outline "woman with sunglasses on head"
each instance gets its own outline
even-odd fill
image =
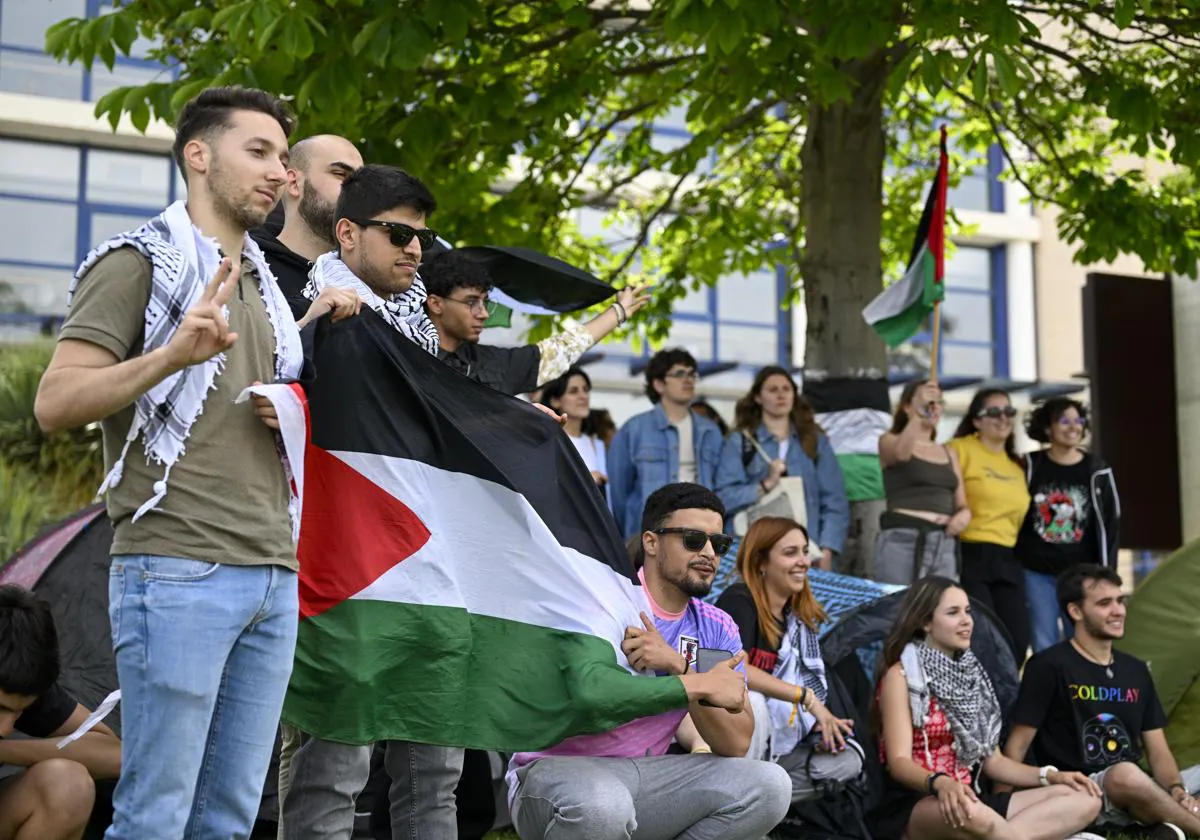
[[[958,537],[971,521],[957,456],[951,447],[936,444],[937,426],[942,417],[943,405],[941,389],[936,382],[917,380],[906,385],[901,394],[891,429],[879,438],[879,452],[888,509],[881,518],[875,553],[875,579],[883,583],[909,584],[924,576],[933,574],[958,578]]]
[[[846,781],[856,778],[864,767],[861,749],[852,738],[854,722],[836,717],[826,706],[828,687],[817,631],[827,617],[814,596],[808,577],[811,560],[807,530],[794,520],[768,516],[754,521],[741,543],[736,566],[741,580],[725,590],[716,602],[738,625],[746,658],[746,672],[756,721],[748,757],[773,760],[788,770],[793,782],[793,802],[817,797],[816,783],[827,780]]]
[[[960,535],[961,568],[960,579],[968,594],[994,611],[1008,633],[1018,669],[1024,661],[1029,643],[1029,619],[1023,570],[1013,550],[1030,501],[1025,479],[1023,461],[1015,450],[1014,419],[1017,413],[1007,392],[999,389],[982,389],[975,394],[949,445],[958,457],[967,502],[971,513],[970,522]]]
[[[970,649],[974,623],[967,593],[949,578],[931,576],[918,581],[907,591],[883,650],[876,720],[880,735],[880,758],[886,770],[884,797],[873,812],[873,836],[909,840],[1053,840],[1099,838],[1078,832],[1096,819],[1102,802],[1099,788],[1083,774],[1029,766],[1005,757],[998,749],[1002,723],[1002,710],[986,670]],[[990,792],[991,782],[1023,789],[1011,794]]]
[[[590,405],[590,394],[593,388],[590,378],[580,367],[571,367],[560,377],[546,384],[542,390],[539,402],[565,417],[564,430],[587,466],[597,486],[602,487],[607,483],[606,448],[604,441],[597,436],[592,428]]]
[[[1017,542],[1017,556],[1023,565],[1029,607],[1033,650],[1039,652],[1072,635],[1073,623],[1063,614],[1056,595],[1056,577],[1078,563],[1091,563],[1116,568],[1120,504],[1112,468],[1081,447],[1088,430],[1088,411],[1082,403],[1067,397],[1055,397],[1032,410],[1026,421],[1027,436],[1046,447],[1027,456],[1026,475],[1032,501]]]
[[[749,508],[773,490],[784,476],[802,478],[807,526],[820,551],[820,568],[832,569],[832,556],[842,550],[849,527],[850,513],[841,470],[829,440],[815,420],[812,407],[800,393],[789,372],[782,367],[768,366],[759,371],[750,390],[737,403],[735,409],[735,432],[725,440],[716,476],[716,491],[727,507],[730,524],[738,512]]]

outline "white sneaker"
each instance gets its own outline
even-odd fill
[[[1081,832],[1074,834],[1064,840],[1106,840],[1106,838],[1096,834],[1088,832]]]
[[[1185,833],[1177,826],[1168,822],[1164,822],[1156,825],[1151,829],[1149,836],[1153,840],[1187,840]]]

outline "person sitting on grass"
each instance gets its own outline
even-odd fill
[[[910,840],[1064,840],[1097,840],[1096,835],[1079,833],[1096,818],[1101,804],[1099,787],[1079,772],[1023,765],[999,752],[1002,711],[988,675],[970,648],[974,622],[966,592],[953,580],[932,575],[918,581],[908,590],[883,650],[883,675],[878,694],[878,715],[881,725],[880,757],[887,771],[884,793],[872,831],[875,837],[904,837]],[[1012,794],[988,791],[985,781],[1024,789]]]
[[[95,796],[94,779],[114,779],[120,774],[121,743],[114,733],[101,723],[60,751],[56,742],[77,730],[90,713],[58,684],[60,660],[56,629],[48,604],[20,586],[0,585],[0,840],[79,840],[90,818]],[[27,737],[19,739],[9,738],[15,731]]]
[[[1200,837],[1200,804],[1185,780],[1196,776],[1196,770],[1181,773],[1163,732],[1167,722],[1147,663],[1113,648],[1113,642],[1124,637],[1126,609],[1121,577],[1111,568],[1095,564],[1079,564],[1061,573],[1056,584],[1059,605],[1074,623],[1074,637],[1038,653],[1027,663],[1012,717],[1013,727],[1004,751],[1013,760],[1023,761],[1031,745],[1039,759],[1064,769],[1086,773],[1105,793],[1097,825],[1117,830],[1139,823],[1151,826],[1150,835],[1155,840],[1181,840],[1185,837]],[[1149,774],[1138,765],[1145,758]]]

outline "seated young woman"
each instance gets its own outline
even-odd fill
[[[1083,774],[1021,764],[1002,755],[997,748],[1002,725],[1002,713],[990,679],[970,648],[974,623],[967,594],[951,579],[933,576],[917,581],[908,591],[883,651],[883,675],[877,697],[880,729],[880,758],[886,769],[884,799],[874,814],[872,832],[875,837],[911,840],[966,840],[973,837],[994,840],[1053,840],[1099,838],[1079,831],[1094,822],[1101,807],[1100,789]],[[1021,789],[1014,793],[989,792],[990,782]]]
[[[752,523],[738,551],[737,568],[741,580],[724,591],[716,603],[737,623],[746,656],[746,671],[756,726],[747,757],[774,760],[788,771],[793,784],[793,803],[817,797],[817,784],[826,780],[846,781],[857,777],[864,765],[861,750],[852,738],[853,722],[838,718],[825,706],[828,690],[817,630],[826,617],[809,584],[808,573],[813,560],[806,528],[789,518],[765,517]]]

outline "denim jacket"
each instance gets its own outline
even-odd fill
[[[640,530],[643,509],[646,499],[656,490],[665,485],[679,480],[679,440],[677,430],[671,425],[661,405],[656,405],[652,410],[633,417],[622,426],[613,439],[608,454],[608,485],[610,504],[619,529],[626,539]],[[722,442],[719,428],[711,420],[692,414],[697,483],[714,489]]]
[[[840,465],[826,435],[818,434],[817,458],[813,461],[803,449],[799,438],[793,428],[786,456],[787,475],[803,479],[810,538],[816,545],[840,553],[843,549],[849,526],[850,512]],[[743,465],[743,438],[741,432],[733,432],[725,442],[717,474],[717,492],[727,509],[727,516],[730,523],[734,514],[757,501],[759,483],[767,476],[769,465],[756,450],[748,465]],[[761,424],[755,437],[765,452],[773,458],[778,457],[779,441]]]

